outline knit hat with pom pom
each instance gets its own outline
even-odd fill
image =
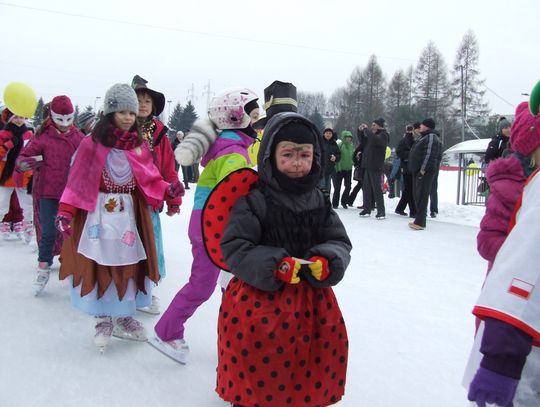
[[[518,152],[525,156],[528,156],[540,146],[540,115],[533,116],[530,111],[528,102],[521,102],[516,109],[515,119],[512,125],[511,130],[510,142],[513,150]]]

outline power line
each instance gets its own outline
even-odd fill
[[[516,106],[512,103],[508,101],[499,95],[491,89],[486,85],[484,85],[486,89],[492,93],[498,98],[513,108]]]
[[[370,56],[370,54],[362,53],[354,51],[316,47],[299,44],[295,44],[249,38],[245,37],[238,37],[229,35],[182,29],[174,27],[169,27],[158,25],[106,18],[54,10],[42,8],[18,5],[4,2],[0,2],[0,6],[10,7],[15,8],[58,15],[85,19],[110,23],[120,24],[169,31],[178,32],[203,36],[236,40],[261,44],[303,49],[317,51],[364,56]],[[378,58],[398,60],[410,62],[414,62],[413,60],[401,57],[385,56],[377,55]]]

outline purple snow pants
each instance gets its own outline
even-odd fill
[[[158,337],[164,341],[170,341],[184,338],[184,325],[187,319],[191,317],[198,307],[210,298],[215,289],[220,269],[214,265],[208,257],[204,246],[201,229],[201,222],[202,210],[193,210],[191,215],[188,233],[191,242],[193,259],[190,278],[188,282],[176,295],[169,306],[155,326],[155,331]]]

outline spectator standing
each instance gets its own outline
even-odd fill
[[[396,207],[395,213],[402,216],[407,216],[407,213],[404,211],[407,206],[409,207],[409,216],[413,218],[416,216],[416,209],[413,192],[413,177],[408,167],[409,161],[409,155],[414,142],[413,125],[407,125],[405,134],[398,145],[396,150],[396,154],[400,159],[403,181],[403,189],[400,201]]]
[[[325,164],[323,177],[319,186],[322,191],[329,196],[331,188],[331,180],[335,172],[336,163],[341,159],[341,152],[337,142],[337,134],[330,128],[326,128],[323,133],[323,144],[324,160]]]
[[[364,209],[360,212],[360,216],[365,217],[370,216],[372,208],[377,207],[376,219],[380,220],[385,219],[385,209],[381,181],[385,158],[386,149],[389,142],[389,135],[385,128],[385,120],[382,118],[377,118],[371,125],[371,131],[368,129],[366,124],[362,124],[359,129],[364,133],[366,143],[363,151],[361,167],[364,169],[363,192],[364,201],[363,204]]]
[[[441,146],[435,126],[436,124],[432,118],[427,118],[422,123],[420,127],[420,132],[421,136],[413,146],[409,155],[409,170],[413,173],[415,201],[417,211],[414,222],[409,222],[409,227],[414,230],[423,230],[426,226],[426,222],[428,201],[439,160]]]
[[[343,130],[341,134],[341,142],[339,146],[340,154],[340,158],[335,167],[335,174],[333,175],[334,187],[334,191],[332,201],[333,208],[337,208],[340,202],[344,209],[348,209],[349,195],[351,188],[351,183],[353,163],[354,146],[352,142],[353,137],[351,132],[347,130]],[[343,180],[344,186],[344,190],[341,195],[341,185]]]
[[[511,124],[505,117],[501,117],[498,123],[497,130],[497,135],[492,138],[486,150],[485,157],[485,162],[487,165],[491,161],[502,156],[504,151],[508,148],[508,144],[510,137],[510,130]]]

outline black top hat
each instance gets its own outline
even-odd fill
[[[143,90],[150,95],[153,101],[154,109],[154,115],[159,116],[164,109],[165,105],[165,96],[161,93],[151,89],[145,85],[149,82],[139,75],[135,75],[132,81],[131,87],[137,92]]]
[[[264,90],[264,108],[267,115],[254,124],[255,129],[264,127],[269,119],[277,113],[288,112],[297,112],[297,88],[291,83],[287,83],[276,80]]]

